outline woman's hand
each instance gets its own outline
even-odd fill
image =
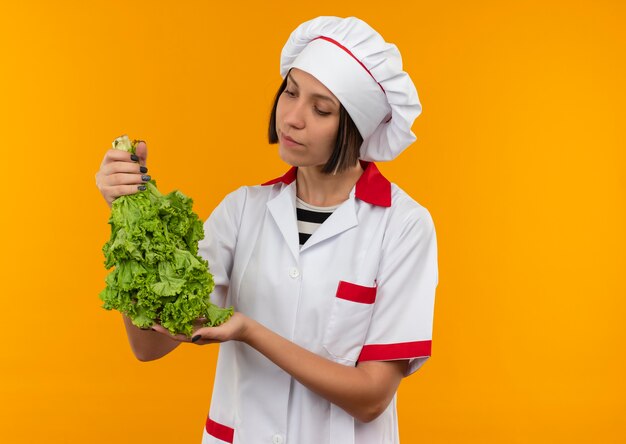
[[[251,319],[236,311],[227,322],[216,327],[201,327],[207,319],[199,319],[194,322],[194,332],[191,339],[182,334],[173,335],[164,327],[157,324],[152,327],[153,330],[180,342],[189,342],[201,345],[225,342],[230,340],[245,341]]]
[[[150,176],[146,174],[148,170],[146,166],[147,154],[147,147],[146,143],[142,141],[136,146],[136,153],[132,158],[130,153],[121,150],[111,149],[106,152],[102,162],[100,168],[95,177],[97,186],[110,208],[113,201],[119,196],[132,194],[146,189],[144,183],[150,180]]]
[[[311,390],[342,408],[359,421],[368,422],[376,418],[387,408],[393,397],[408,366],[408,360],[392,361],[367,361],[354,366],[340,364],[318,355],[286,339],[241,313],[235,312],[227,322],[217,327],[201,327],[202,320],[198,320],[199,328],[195,329],[191,340],[183,335],[171,335],[168,330],[159,325],[152,326],[154,330],[179,342],[193,342],[200,345],[235,340],[243,342],[255,349]]]

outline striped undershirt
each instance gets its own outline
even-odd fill
[[[307,203],[296,197],[297,225],[298,225],[299,239],[300,246],[303,246],[315,231],[340,205],[325,207],[314,206]]]

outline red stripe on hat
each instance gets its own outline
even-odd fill
[[[208,434],[216,438],[228,443],[233,443],[234,435],[234,429],[224,425],[216,422],[207,417],[206,424],[205,428]]]
[[[364,345],[358,360],[359,362],[377,360],[375,361],[390,360],[409,359],[430,356],[431,354],[432,340],[425,341],[420,341],[389,344],[378,344]]]
[[[378,85],[385,94],[387,94],[382,86],[376,79],[365,65],[347,48],[335,40],[331,38],[324,36],[319,36],[312,40],[322,39],[336,45],[343,50],[348,54],[363,67],[366,71]]]

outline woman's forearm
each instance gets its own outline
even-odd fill
[[[181,343],[155,331],[149,330],[143,330],[133,325],[131,320],[126,315],[122,315],[128,338],[131,349],[138,360],[143,361],[149,361],[158,359],[169,353]]]
[[[406,369],[407,361],[371,362],[360,363],[357,367],[346,366],[326,359],[301,347],[273,332],[251,318],[242,341],[257,350],[309,389],[345,410],[359,421],[368,422],[374,419],[384,411],[393,397]]]
[[[342,408],[359,421],[368,422],[379,416],[387,407],[392,399],[407,368],[408,360],[392,361],[371,361],[359,363],[356,367],[336,363],[314,353],[280,336],[256,321],[236,311],[228,321],[218,327],[202,327],[195,331],[195,335],[190,339],[181,335],[173,336],[162,326],[157,325],[153,326],[159,333],[180,342],[193,342],[199,345],[236,340],[244,343],[258,351],[309,389],[334,404]]]

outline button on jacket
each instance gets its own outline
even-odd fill
[[[350,366],[369,360],[410,360],[408,374],[415,372],[430,356],[435,291],[438,281],[436,233],[430,213],[398,187],[383,177],[374,163],[363,163],[364,171],[349,196],[315,232],[303,246],[299,246],[296,212],[296,168],[292,168],[283,176],[259,186],[242,187],[228,195],[216,208],[204,225],[205,238],[200,244],[200,254],[208,261],[215,283],[212,301],[221,306],[231,306],[300,346],[335,362]],[[378,418],[368,423],[361,423],[340,408],[310,391],[254,349],[236,340],[220,344],[213,396],[203,436],[203,444],[247,444],[266,443],[303,444],[394,444],[399,442],[395,398]]]

